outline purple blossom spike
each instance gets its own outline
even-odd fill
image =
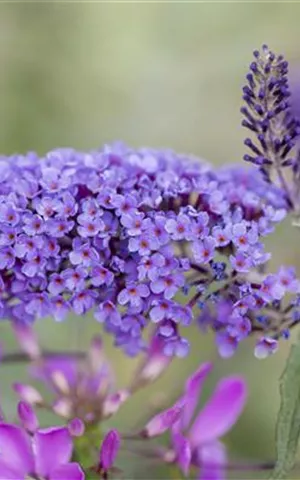
[[[243,87],[243,99],[245,103],[241,110],[244,117],[242,125],[250,130],[256,140],[246,137],[245,144],[249,149],[251,153],[244,156],[245,160],[258,166],[264,175],[270,180],[271,171],[274,170],[285,195],[290,208],[293,204],[294,199],[287,185],[283,168],[292,166],[297,169],[296,162],[292,152],[296,139],[300,132],[298,120],[293,117],[289,101],[290,94],[287,75],[288,71],[288,64],[281,55],[276,55],[264,45],[261,52],[255,52],[254,59],[250,66],[250,71],[247,75],[247,85]]]

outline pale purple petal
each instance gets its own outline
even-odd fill
[[[79,418],[73,418],[68,424],[68,428],[70,433],[72,437],[78,437],[84,434],[85,428],[84,422]]]
[[[18,410],[18,415],[21,422],[24,428],[28,431],[32,433],[33,433],[38,429],[39,425],[39,423],[36,415],[33,409],[30,404],[24,401],[20,401],[17,408]]]
[[[5,460],[5,464],[14,471],[18,472],[20,478],[26,477],[26,475],[34,470],[34,460],[29,437],[24,430],[17,426],[4,423],[0,423],[0,447],[1,457]]]
[[[152,418],[146,425],[142,431],[142,437],[150,438],[161,435],[172,427],[179,419],[182,413],[184,406],[184,399],[180,399],[177,403],[168,409],[164,410],[165,411],[159,413]]]
[[[197,462],[200,467],[200,473],[197,480],[226,480],[226,469],[227,459],[225,446],[219,442],[213,442],[203,446],[197,452]]]
[[[172,358],[164,354],[164,345],[165,343],[161,336],[154,334],[151,340],[147,354],[143,360],[139,365],[131,387],[131,389],[136,389],[147,384],[156,380],[165,370],[171,362]]]
[[[49,476],[49,480],[84,480],[85,476],[79,464],[75,463],[69,463],[66,465],[62,465],[54,470]]]
[[[38,475],[47,477],[60,466],[66,464],[70,461],[72,453],[72,439],[67,427],[54,427],[49,429],[39,430],[35,435],[36,461],[36,471]]]
[[[189,442],[179,431],[175,431],[172,436],[172,441],[173,445],[176,455],[176,462],[180,467],[184,475],[187,476],[189,472],[190,465],[192,456],[192,454]]]
[[[199,446],[217,439],[229,431],[235,423],[243,410],[246,401],[247,393],[247,389],[245,381],[239,377],[227,377],[219,382],[212,396],[197,417],[190,431],[189,436],[190,441],[193,447]]]
[[[32,359],[38,358],[41,354],[41,353],[37,338],[33,329],[32,326],[25,323],[17,322],[13,322],[13,330],[19,344],[23,351]]]
[[[204,363],[189,377],[186,383],[185,388],[185,405],[183,410],[182,421],[182,427],[183,429],[187,428],[191,420],[194,413],[196,407],[198,403],[203,384],[206,378],[211,371],[213,367],[212,363]]]

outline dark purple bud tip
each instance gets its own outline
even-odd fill
[[[18,404],[17,409],[19,418],[23,426],[28,432],[33,433],[38,429],[39,425],[37,417],[33,409],[30,404],[24,401],[20,401]]]
[[[104,438],[100,451],[100,467],[106,472],[112,467],[114,463],[119,450],[121,441],[120,436],[117,430],[113,429],[108,432]]]
[[[83,435],[85,428],[85,426],[82,420],[78,418],[74,418],[69,422],[68,427],[71,436],[76,437]]]

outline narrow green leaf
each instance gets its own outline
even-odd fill
[[[281,404],[277,420],[276,437],[277,459],[275,467],[269,479],[284,479],[287,475],[294,467],[300,433],[300,339],[298,343],[293,345],[285,368],[280,380],[280,384]]]

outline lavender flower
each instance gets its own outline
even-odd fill
[[[0,315],[13,321],[31,321],[50,314],[59,322],[72,313],[83,315],[91,311],[107,332],[114,337],[114,343],[130,356],[148,349],[147,334],[153,323],[160,323],[157,333],[164,345],[164,352],[181,356],[189,352],[189,344],[184,335],[184,329],[194,321],[198,322],[201,312],[199,305],[205,304],[208,315],[205,323],[218,335],[233,336],[232,320],[219,323],[217,310],[221,299],[229,303],[232,310],[244,298],[243,287],[249,285],[248,294],[256,298],[255,306],[250,305],[247,315],[252,323],[248,333],[273,337],[275,330],[280,335],[280,326],[274,327],[273,297],[262,294],[266,280],[260,273],[269,258],[262,245],[262,238],[271,233],[276,223],[283,220],[289,207],[285,191],[273,185],[257,171],[234,166],[216,170],[196,159],[167,150],[161,151],[147,149],[133,150],[119,143],[88,153],[65,149],[51,151],[42,158],[32,154],[3,157],[2,162],[5,173],[0,183],[0,270],[3,287],[0,292]],[[269,88],[274,114],[269,123],[283,115],[283,104],[281,88],[286,84],[278,77],[285,74],[286,67],[281,60],[271,60],[270,54],[265,54],[272,73],[253,73],[253,82],[258,85],[265,74],[272,84],[271,77],[275,71],[276,83]],[[281,272],[277,283],[285,294],[298,294],[294,284],[288,288],[280,284],[288,279]],[[246,91],[248,110],[258,103],[261,95],[255,86],[251,87],[257,101]],[[293,308],[284,313],[284,329],[293,324]],[[263,326],[256,319],[267,309],[271,318]],[[233,337],[239,342],[246,338],[246,334]],[[262,72],[261,58],[257,69]],[[185,294],[183,310],[179,310]]]

